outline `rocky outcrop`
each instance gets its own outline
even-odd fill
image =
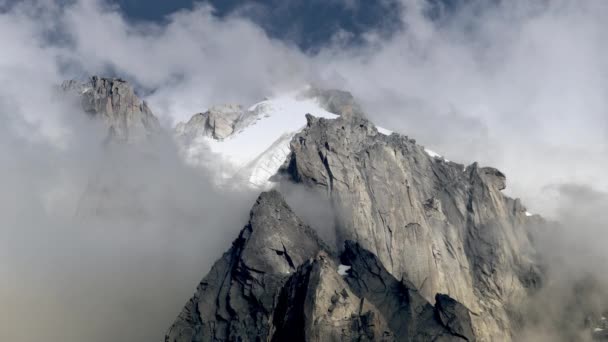
[[[429,302],[434,301],[436,293],[446,293],[465,305],[472,311],[474,334],[481,340],[509,340],[513,327],[508,311],[527,295],[529,289],[535,287],[539,280],[534,261],[534,251],[525,225],[527,221],[526,211],[519,201],[507,197],[500,192],[506,187],[505,177],[500,171],[475,164],[467,166],[432,157],[412,139],[397,134],[385,135],[378,132],[374,125],[365,119],[357,116],[332,120],[318,119],[308,115],[308,127],[295,136],[291,144],[292,155],[283,170],[291,180],[319,190],[327,194],[341,218],[336,227],[339,240],[354,240],[373,253],[396,279],[409,279],[414,287]]]
[[[254,205],[249,222],[231,248],[212,268],[208,275],[200,283],[194,296],[188,303],[168,332],[165,341],[250,341],[267,340],[271,334],[271,322],[275,304],[275,295],[289,276],[295,272],[298,266],[317,255],[320,251],[328,249],[311,228],[307,226],[292,212],[277,191],[262,193]]]
[[[471,341],[475,339],[471,323],[470,314],[469,310],[463,305],[447,295],[443,294],[437,294],[435,297],[435,315],[444,327],[445,326],[453,335],[461,336],[467,340]]]
[[[414,286],[406,280],[398,281],[388,273],[376,257],[354,242],[348,242],[341,260],[352,268],[346,275],[340,273],[338,259],[327,245],[320,240],[311,228],[305,225],[291,210],[276,190],[260,195],[251,212],[250,220],[228,252],[213,266],[166,335],[165,341],[349,341],[465,341],[462,327],[470,327],[470,319],[466,310],[443,309],[438,311],[418,293]],[[448,312],[443,317],[450,317],[447,325],[436,312]]]
[[[287,281],[280,294],[273,322],[275,329],[272,340],[277,341],[393,341],[397,338],[391,331],[384,318],[373,305],[367,300],[354,294],[342,277],[337,271],[338,267],[329,256],[322,253],[314,259],[309,261],[299,267],[298,271]]]
[[[61,86],[63,90],[78,96],[84,111],[94,117],[102,118],[108,127],[109,131],[109,138],[126,142],[140,141],[160,132],[160,125],[158,120],[145,102],[135,95],[133,88],[124,80],[117,78],[106,78],[93,76],[85,83],[73,80],[65,81]]]
[[[345,279],[346,281],[357,295],[368,300],[375,305],[383,316],[387,318],[387,324],[400,341],[474,341],[475,339],[471,331],[471,319],[468,311],[463,305],[444,295],[437,295],[444,301],[438,301],[435,308],[422,296],[411,282],[404,278],[399,281],[388,272],[374,254],[362,248],[360,244],[347,240],[340,261],[352,267]],[[453,301],[453,306],[459,305],[457,310],[446,310],[444,302]],[[446,312],[448,311],[450,320],[446,320]],[[463,329],[454,329],[454,327],[466,327]]]
[[[251,115],[239,105],[224,105],[222,106],[215,106],[203,113],[195,114],[188,122],[178,124],[175,129],[178,136],[185,137],[189,139],[206,136],[218,140],[223,140],[238,130],[240,126],[244,126],[247,119]]]

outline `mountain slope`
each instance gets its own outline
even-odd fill
[[[496,169],[479,167],[476,163],[467,167],[432,156],[413,140],[396,134],[388,136],[379,133],[375,126],[364,118],[339,118],[334,120],[318,119],[308,115],[308,126],[292,140],[290,160],[282,170],[293,181],[318,190],[330,198],[337,212],[342,213],[336,228],[339,240],[354,240],[375,254],[394,277],[410,279],[428,301],[433,301],[436,293],[448,293],[473,311],[475,335],[482,340],[509,340],[514,328],[509,312],[512,305],[517,305],[539,281],[534,260],[534,249],[525,226],[529,218],[520,202],[504,196],[501,192],[506,186],[504,175]]]
[[[374,255],[354,243],[347,243],[342,259],[353,267],[346,277],[339,274],[338,262],[329,247],[319,239],[312,229],[304,224],[291,210],[277,190],[260,194],[251,212],[250,220],[230,249],[214,266],[198,287],[196,292],[168,331],[165,341],[259,341],[264,340],[283,341],[287,340],[304,341],[381,341],[465,341],[470,339],[456,333],[441,321],[439,311],[426,301],[408,281],[396,281],[383,267]],[[456,326],[471,326],[468,311],[461,311],[450,317]]]
[[[295,93],[269,99],[256,104],[247,109],[234,105],[214,107],[204,113],[195,114],[187,123],[180,123],[176,128],[176,135],[187,161],[194,165],[208,165],[210,152],[215,156],[213,163],[220,163],[220,172],[224,183],[237,181],[255,188],[265,188],[269,186],[269,178],[274,175],[287,158],[289,152],[289,143],[294,135],[306,125],[305,114],[311,114],[317,117],[334,118],[338,115],[329,112],[322,107],[317,99]]]
[[[107,125],[109,132],[109,137],[115,140],[128,141],[140,141],[151,135],[159,133],[160,129],[159,122],[145,102],[136,96],[132,87],[124,80],[117,78],[107,78],[92,76],[88,81],[84,82],[73,80],[65,81],[61,86],[63,90],[78,97],[84,111],[94,117],[101,117]]]

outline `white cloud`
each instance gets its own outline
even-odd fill
[[[0,339],[31,340],[18,334],[35,332],[13,322],[39,321],[39,330],[50,340],[95,340],[90,336],[107,337],[106,332],[129,330],[111,317],[123,317],[114,310],[121,310],[142,327],[160,325],[161,315],[146,321],[147,304],[179,307],[208,265],[197,266],[217,257],[240,227],[215,206],[228,203],[204,181],[204,175],[194,175],[173,161],[142,178],[156,185],[150,189],[152,196],[139,204],[154,214],[131,228],[124,222],[110,228],[78,230],[68,215],[102,156],[94,129],[71,105],[59,100],[52,87],[67,78],[114,73],[135,82],[156,113],[170,121],[181,120],[214,104],[226,102],[254,103],[269,95],[310,83],[341,87],[352,91],[362,102],[371,118],[381,126],[419,139],[422,143],[454,161],[480,160],[482,164],[498,166],[509,176],[511,194],[522,197],[532,213],[559,214],[564,194],[550,190],[554,184],[581,183],[606,192],[608,109],[608,46],[604,32],[608,4],[598,0],[585,1],[555,0],[540,6],[521,0],[490,7],[476,4],[477,13],[465,9],[437,26],[420,15],[422,1],[405,2],[407,26],[387,41],[370,32],[368,45],[348,47],[338,43],[310,56],[285,43],[271,39],[254,23],[237,16],[215,19],[207,6],[174,14],[163,24],[134,24],[126,22],[116,9],[93,0],[82,0],[60,6],[51,0],[21,1],[12,11],[0,13],[0,45],[0,139],[1,183],[0,254],[4,260],[0,272],[7,285],[0,285],[0,299],[14,316],[10,329],[0,326]],[[199,246],[190,229],[199,222],[203,233],[219,231],[210,245]],[[180,227],[169,232],[162,223],[175,221]],[[246,215],[246,199],[233,210]],[[127,180],[142,181],[126,170],[122,170]],[[71,332],[74,321],[86,328]],[[208,217],[216,212],[220,214],[210,225]],[[184,279],[179,285],[162,279]],[[93,317],[101,324],[85,326]],[[125,306],[106,300],[113,296]],[[134,340],[150,338],[130,335]]]

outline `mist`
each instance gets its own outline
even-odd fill
[[[608,223],[605,213],[608,208],[608,194],[596,191],[589,187],[572,184],[564,184],[551,190],[559,194],[560,201],[557,221],[541,222],[536,226],[531,228],[541,263],[545,269],[542,287],[519,309],[523,323],[523,328],[517,336],[519,340],[550,341],[592,341],[593,327],[598,327],[601,317],[608,315],[608,276],[605,271],[608,260],[608,255],[605,251],[606,243],[606,227]]]
[[[163,23],[129,23],[115,6],[96,0],[61,1],[29,0],[8,5],[0,0],[0,41],[4,50],[0,58],[0,185],[4,191],[0,196],[0,275],[0,302],[4,309],[0,330],[1,340],[142,341],[159,340],[203,275],[237,235],[257,194],[216,187],[214,168],[194,169],[184,164],[168,136],[150,146],[115,149],[104,146],[105,130],[55,91],[62,80],[98,74],[129,79],[170,133],[173,125],[216,104],[237,102],[248,106],[266,97],[310,84],[351,90],[374,123],[411,137],[453,161],[496,166],[508,175],[508,195],[522,198],[529,211],[542,215],[557,223],[538,233],[537,241],[548,268],[548,288],[539,298],[540,304],[572,292],[578,280],[605,269],[606,223],[608,147],[608,46],[604,32],[608,5],[601,0],[579,1],[570,0],[490,2],[472,1],[452,13],[435,7],[435,20],[428,19],[429,4],[421,0],[403,0],[402,19],[405,25],[389,36],[369,31],[363,44],[347,47],[337,38],[314,54],[303,53],[292,43],[269,38],[259,25],[237,14],[217,19],[211,7],[202,5],[169,15]],[[311,194],[294,192],[287,202],[298,204],[300,214],[330,240],[333,214],[309,205]],[[103,212],[81,210],[91,187],[117,185],[102,201]],[[538,321],[539,331],[526,331],[530,336],[546,336],[565,306],[559,306],[549,320]],[[606,289],[606,280],[598,277],[599,289]]]
[[[3,122],[0,132],[0,159],[2,167],[0,206],[0,275],[3,280],[0,290],[0,302],[4,308],[0,325],[0,340],[33,341],[44,339],[55,341],[142,341],[159,340],[211,265],[230,245],[246,222],[249,209],[258,194],[244,190],[218,189],[212,171],[185,165],[171,139],[161,135],[143,145],[107,144],[107,128],[84,113],[65,95],[49,84],[48,94],[36,94],[37,98],[63,99],[64,105],[46,107],[45,114],[54,116],[61,135],[37,135],[38,126],[26,123],[16,107],[2,106]]]

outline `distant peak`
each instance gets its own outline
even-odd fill
[[[108,127],[110,138],[122,141],[134,141],[141,140],[160,131],[160,125],[157,119],[145,102],[136,95],[132,86],[122,78],[109,78],[97,76],[91,76],[87,81],[69,80],[62,82],[61,87],[65,92],[72,93],[80,97],[82,109],[91,116],[102,118]]]

